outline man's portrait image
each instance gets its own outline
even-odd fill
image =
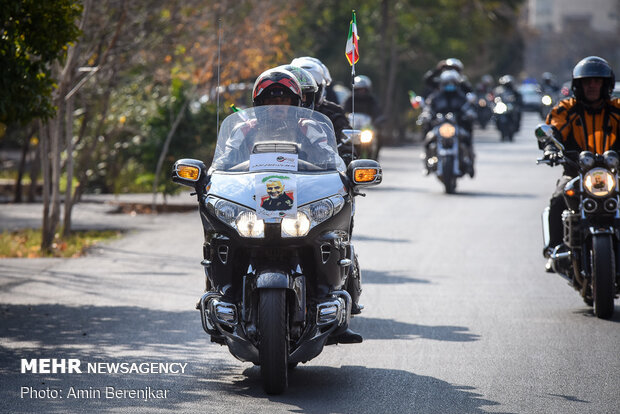
[[[261,198],[261,207],[268,211],[283,210],[289,210],[294,206],[293,192],[289,193],[285,192],[285,187],[281,180],[273,178],[275,179],[270,179],[265,183],[268,196]]]

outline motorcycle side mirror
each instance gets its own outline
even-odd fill
[[[207,170],[204,162],[194,159],[181,159],[176,161],[173,167],[172,174],[172,181],[176,183],[195,188],[198,192],[198,187],[206,182],[207,174]]]
[[[565,148],[564,146],[556,137],[559,132],[556,128],[550,125],[546,124],[539,124],[535,130],[535,134],[539,144],[539,148],[542,149],[551,142],[559,151],[564,152]]]
[[[377,161],[368,159],[360,159],[351,161],[347,168],[347,176],[352,183],[356,186],[365,186],[376,185],[382,182],[382,170],[380,165]]]
[[[343,128],[342,133],[345,137],[342,141],[344,143],[351,143],[352,140],[354,142],[353,143],[357,145],[361,142],[361,136],[362,132],[361,130],[353,129],[344,129]]]

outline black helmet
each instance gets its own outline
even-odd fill
[[[586,78],[603,78],[604,82],[601,91],[602,99],[609,99],[614,88],[615,84],[615,75],[610,65],[605,59],[595,56],[590,56],[583,59],[574,67],[572,77],[571,88],[574,94],[577,99],[584,99],[583,89],[579,80]]]
[[[302,93],[301,86],[295,75],[289,71],[282,69],[274,68],[263,72],[256,80],[253,89],[253,105],[258,106],[263,105],[264,98],[268,97],[288,95],[294,98],[294,106],[300,106],[302,99]]]
[[[306,70],[300,67],[290,64],[278,66],[276,69],[283,69],[288,71],[295,75],[301,86],[302,92],[304,98],[302,101],[301,105],[310,109],[314,109],[314,105],[315,95],[318,91],[318,87],[316,82],[312,74]]]

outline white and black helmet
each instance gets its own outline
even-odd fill
[[[318,86],[318,90],[315,96],[315,105],[321,105],[325,98],[326,92],[326,88],[327,84],[324,75],[324,71],[320,63],[317,63],[314,58],[303,57],[301,58],[296,58],[292,60],[291,65],[299,67],[309,72],[314,78]]]

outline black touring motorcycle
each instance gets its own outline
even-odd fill
[[[192,159],[179,159],[173,167],[173,181],[194,188],[199,204],[205,239],[203,264],[206,277],[206,288],[197,305],[201,315],[203,327],[213,342],[226,345],[237,359],[259,365],[265,391],[270,394],[282,393],[288,385],[287,370],[318,356],[326,344],[337,343],[338,335],[347,330],[353,302],[350,294],[361,278],[351,238],[355,196],[361,187],[381,183],[382,171],[378,163],[372,160],[353,160],[347,168],[338,154],[333,126],[326,116],[305,108],[288,106],[261,106],[236,112],[224,120],[219,131],[213,162],[208,172],[203,162]]]
[[[573,161],[560,142],[554,137],[555,129],[545,124],[537,126],[536,135],[541,149],[552,143],[558,150],[557,162],[539,158],[536,163],[554,164],[558,163],[571,165],[579,170],[579,175],[566,184],[563,194],[568,208],[562,214],[564,231],[563,244],[553,250],[550,254],[553,270],[568,280],[589,306],[594,306],[594,311],[597,317],[607,319],[614,314],[614,300],[620,292],[620,277],[617,264],[620,257],[620,224],[618,174],[620,159],[615,151],[607,151],[602,155],[583,150],[579,155],[577,162]],[[544,210],[542,220],[545,249],[549,248],[549,230],[548,226],[549,206]]]
[[[430,122],[431,129],[426,136],[428,154],[425,160],[429,172],[435,172],[438,178],[444,185],[445,193],[450,194],[456,193],[457,179],[468,173],[473,177],[473,166],[474,160],[470,155],[464,140],[471,139],[469,132],[459,124],[457,117],[454,113],[449,112],[445,114],[437,113]]]

